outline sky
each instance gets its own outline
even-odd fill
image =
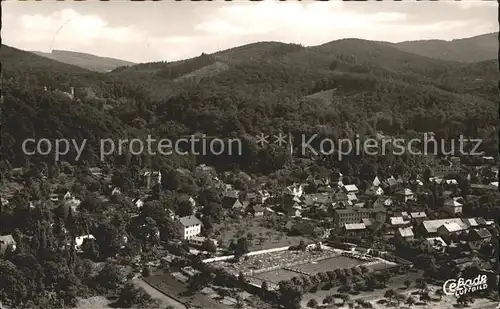
[[[48,52],[54,49],[75,51],[136,62],[173,61],[198,56],[203,52],[210,53],[259,41],[276,41],[301,44],[306,46],[317,45],[343,38],[357,38],[381,41],[397,42],[411,40],[436,39],[448,40],[473,36],[498,31],[498,3],[494,1],[463,1],[415,2],[411,1],[355,2],[330,1],[326,2],[305,1],[297,2],[293,1],[281,2],[270,0],[260,2],[238,1],[191,2],[185,1],[138,2],[120,1],[100,2],[96,0],[55,2],[43,0],[39,2],[8,0],[2,3],[2,43],[19,49]]]

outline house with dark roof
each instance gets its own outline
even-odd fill
[[[222,204],[223,208],[228,209],[241,209],[243,208],[243,204],[241,203],[237,197],[225,196],[224,196],[222,200]]]
[[[405,241],[413,240],[414,238],[413,228],[410,225],[409,227],[405,227],[399,228],[398,229],[395,234],[398,239]]]
[[[384,190],[379,186],[372,186],[365,191],[365,195],[372,196],[380,196],[384,194]]]
[[[427,238],[421,243],[420,248],[423,251],[429,253],[443,253],[445,252],[447,247],[448,247],[447,243],[440,237],[436,237],[432,238]]]
[[[411,189],[406,188],[398,191],[395,193],[396,197],[403,202],[406,202],[410,200],[415,200],[415,196]]]
[[[392,205],[393,203],[393,201],[391,197],[382,195],[383,196],[378,196],[376,200],[373,204],[374,209],[375,208],[382,207],[387,207]]]
[[[143,173],[143,177],[145,185],[147,190],[151,189],[156,186],[156,185],[161,183],[162,175],[160,171],[147,171]]]
[[[488,243],[490,242],[492,238],[492,234],[485,228],[481,228],[479,229],[475,229],[471,230],[467,236],[469,246],[474,250],[479,250],[483,245]]]
[[[317,189],[317,191],[320,193],[333,193],[334,191],[334,189],[329,186],[322,186]]]

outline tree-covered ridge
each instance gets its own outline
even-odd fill
[[[35,136],[87,138],[93,143],[104,137],[144,136],[149,133],[162,137],[172,137],[199,132],[223,137],[232,136],[248,137],[260,132],[290,131],[297,135],[322,131],[338,136],[345,136],[345,130],[371,135],[380,130],[389,135],[405,135],[431,131],[444,138],[456,137],[461,134],[486,138],[485,149],[493,149],[497,139],[494,133],[496,107],[493,87],[497,75],[492,67],[493,61],[474,64],[463,64],[428,58],[404,52],[382,43],[353,39],[344,39],[313,47],[273,42],[260,42],[186,60],[169,63],[162,62],[142,64],[118,69],[108,74],[93,73],[76,67],[59,63],[8,47],[2,48],[4,57],[4,92],[2,148],[8,160],[17,165],[23,162],[19,143],[26,138]],[[192,73],[217,63],[224,65],[224,69],[204,75]],[[57,89],[67,91],[74,86],[76,100],[71,101],[51,91]],[[311,99],[317,93],[322,93],[323,100]],[[50,92],[42,91],[45,85]]]
[[[408,41],[392,44],[391,45],[401,50],[429,57],[440,59],[445,59],[453,61],[472,63],[490,60],[498,57],[497,53],[499,46],[498,40],[499,32],[480,35],[469,38],[450,40],[452,41],[434,40]]]

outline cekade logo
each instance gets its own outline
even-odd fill
[[[480,275],[473,279],[467,279],[462,278],[456,279],[450,279],[446,281],[443,285],[443,292],[447,295],[454,295],[458,297],[465,294],[481,290],[485,290],[488,288],[487,279],[487,275]]]

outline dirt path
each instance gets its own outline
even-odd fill
[[[187,309],[186,306],[181,303],[162,293],[141,279],[134,279],[133,282],[136,286],[139,286],[143,288],[153,299],[158,299],[161,303],[161,308],[163,308],[169,306],[173,306],[173,308],[178,309]]]

